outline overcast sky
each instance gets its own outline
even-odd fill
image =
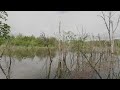
[[[97,35],[98,33],[102,34],[107,33],[105,26],[101,18],[96,15],[100,15],[100,11],[8,11],[9,16],[8,21],[11,27],[11,30],[12,34],[17,34],[21,33],[25,35],[32,35],[39,36],[41,32],[45,32],[48,36],[53,35],[58,32],[58,24],[61,19],[62,23],[62,30],[67,31],[74,31],[72,32],[76,33],[78,32],[76,28],[77,25],[79,27],[79,31],[81,31],[81,27],[83,26],[88,33],[95,34]]]

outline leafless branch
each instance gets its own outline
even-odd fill
[[[115,32],[117,30],[120,20],[120,14],[118,18],[117,24],[113,32]]]

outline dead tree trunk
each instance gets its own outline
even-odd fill
[[[99,16],[103,19],[107,29],[109,37],[110,49],[112,55],[114,52],[114,38],[115,40],[114,35],[119,25],[120,18],[120,14],[117,20],[117,24],[115,26],[115,22],[113,20],[113,16],[116,14],[111,11],[108,12],[108,15],[106,15],[102,10],[102,15]]]

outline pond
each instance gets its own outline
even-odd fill
[[[50,69],[50,71],[49,79],[57,79],[58,77],[57,78],[58,73],[59,65],[60,57],[62,61],[62,65],[64,65],[60,68],[62,68],[61,78],[66,79],[98,79],[100,78],[99,75],[104,79],[109,78],[119,78],[120,71],[119,62],[120,61],[118,57],[116,56],[115,55],[114,60],[110,61],[110,59],[108,55],[106,54],[103,55],[99,53],[93,53],[91,58],[90,54],[86,54],[87,58],[82,54],[79,54],[71,52],[64,53],[60,56],[62,57],[58,56],[61,54],[56,50],[51,50],[51,53],[52,63],[50,61],[50,58],[48,54],[47,50],[41,49],[35,52],[31,50],[31,53],[28,49],[28,51],[24,51],[22,50],[20,51],[18,50],[13,53],[10,54],[12,54],[11,59],[12,62],[10,72],[10,78],[13,79],[48,79],[48,74]],[[8,55],[4,55],[1,61],[1,63],[5,71],[7,72],[8,63],[9,61],[9,57]],[[0,79],[5,79],[5,75],[3,73],[1,69],[0,71]],[[51,69],[50,67],[50,63],[51,63]],[[89,60],[89,61],[86,60],[90,59]],[[64,69],[65,68],[67,69]]]
[[[9,66],[7,66],[9,62],[9,60],[10,60],[8,55],[11,54],[12,54],[11,57],[12,64],[11,65],[11,71],[10,75],[11,79],[37,79],[46,78],[47,72],[48,72],[46,68],[48,68],[47,65],[48,63],[49,65],[49,60],[48,53],[46,51],[48,50],[44,49],[41,49],[36,51],[36,52],[32,50],[24,49],[26,50],[22,49],[18,49],[14,50],[13,48],[13,51],[8,53],[7,51],[6,53],[2,58],[1,63],[3,67],[5,70],[6,71],[7,71],[6,68]],[[57,51],[54,51],[50,50],[52,51],[51,56],[53,60],[53,65],[56,61],[54,60],[57,58],[54,58],[56,53],[55,52]],[[0,72],[0,79],[4,79],[5,77],[5,76],[2,71],[1,69]]]

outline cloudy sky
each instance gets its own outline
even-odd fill
[[[97,33],[103,34],[107,33],[105,26],[101,18],[96,15],[100,15],[100,11],[8,11],[9,16],[8,21],[8,22],[11,26],[12,35],[13,34],[17,34],[21,33],[25,35],[32,35],[39,36],[41,32],[45,32],[48,36],[53,35],[58,32],[58,24],[60,20],[62,23],[62,30],[67,31],[74,31],[72,32],[76,33],[78,32],[76,28],[76,25],[79,29],[80,32],[81,30],[82,25],[85,28],[86,32],[93,34],[99,34]]]

